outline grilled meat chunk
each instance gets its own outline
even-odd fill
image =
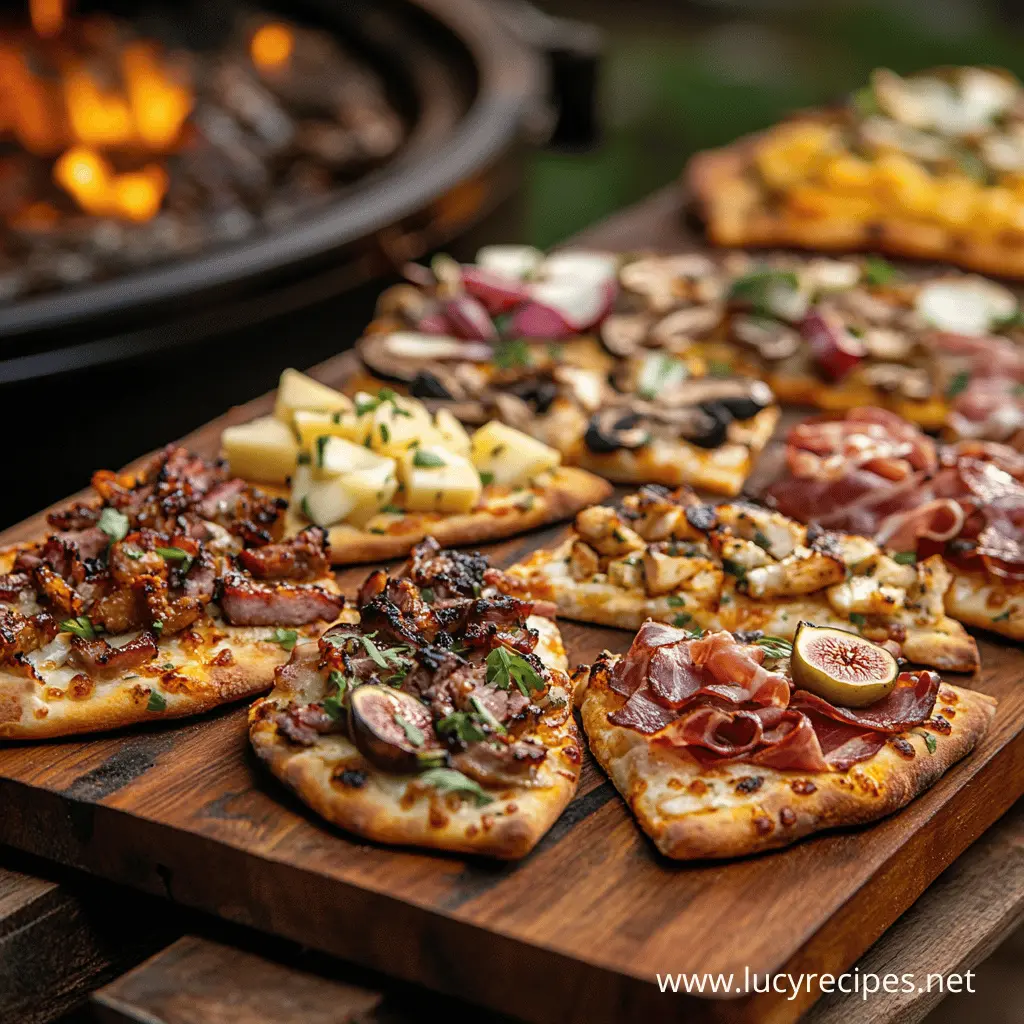
[[[46,613],[41,613],[27,617],[8,607],[0,606],[0,664],[9,661],[16,656],[26,654],[45,646],[57,635],[59,628],[56,620]]]
[[[300,581],[308,581],[323,577],[330,571],[327,543],[328,532],[319,526],[309,526],[289,540],[241,551],[238,556],[239,564],[255,577],[263,579],[286,579]]]
[[[277,584],[256,583],[237,573],[230,573],[224,577],[220,602],[225,619],[231,624],[247,626],[287,626],[302,625],[321,620],[330,621],[337,617],[344,605],[344,598],[315,585],[307,584]]]
[[[77,636],[72,639],[70,660],[85,671],[91,678],[101,680],[113,678],[125,672],[130,672],[156,657],[158,651],[156,639],[151,632],[145,631],[122,646],[112,646],[105,639],[86,640]]]

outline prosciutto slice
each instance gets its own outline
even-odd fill
[[[810,710],[829,718],[863,728],[888,733],[899,733],[920,724],[931,716],[940,682],[939,674],[930,671],[900,673],[894,688],[887,697],[865,708],[837,707],[817,695],[804,690],[798,690],[793,693],[789,707],[800,710]]]

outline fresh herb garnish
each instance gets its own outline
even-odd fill
[[[453,712],[438,721],[436,725],[437,731],[446,734],[454,734],[457,739],[465,743],[477,742],[486,739],[487,734],[481,727],[474,715],[468,712]]]
[[[420,449],[417,449],[413,456],[412,463],[415,467],[422,468],[434,468],[443,467],[447,465],[444,459],[440,456],[432,452]]]
[[[377,393],[376,397],[357,397],[355,404],[355,409],[357,417],[376,411],[381,405],[390,403],[395,416],[411,417],[412,413],[398,405],[398,394],[391,388],[382,388]]]
[[[338,670],[332,670],[328,677],[328,685],[333,687],[334,692],[322,701],[322,706],[325,712],[335,721],[339,721],[345,714],[345,699],[349,684],[344,674]]]
[[[765,649],[767,656],[772,658],[779,659],[791,656],[792,652],[792,644],[784,638],[772,635],[765,635],[758,638],[754,641],[757,645]]]
[[[494,365],[500,369],[508,369],[529,366],[532,361],[530,347],[524,339],[520,338],[501,342],[494,348],[493,357]]]
[[[525,696],[529,696],[531,692],[544,689],[545,683],[535,669],[526,659],[503,646],[499,646],[493,649],[486,657],[487,672],[486,676],[487,682],[501,689],[508,689],[513,682]]]
[[[894,561],[903,565],[912,565],[916,564],[917,560],[916,552],[912,551],[902,551],[894,553],[891,557]]]
[[[992,618],[991,621],[994,623],[1006,621],[1011,617],[1011,610],[1012,609],[1008,608],[999,615]]]
[[[194,557],[184,550],[177,547],[155,547],[155,552],[168,561],[178,562],[180,571],[184,574],[188,573],[192,566],[194,561]]]
[[[969,371],[965,370],[960,370],[950,380],[946,387],[945,394],[946,398],[951,399],[957,396],[967,389],[971,379],[971,375]]]
[[[381,513],[394,514],[404,514],[404,510],[400,506],[393,504],[388,504],[383,506],[380,510]]]
[[[323,468],[325,452],[327,444],[330,440],[330,436],[320,436],[315,439],[316,455],[316,464],[318,468]]]
[[[382,443],[387,444],[390,442],[391,435],[389,426],[382,421],[379,425],[379,431]]]
[[[271,636],[267,638],[268,641],[280,645],[284,650],[289,651],[293,650],[297,643],[298,639],[298,634],[296,630],[292,629],[285,629],[280,627],[275,629]]]
[[[849,621],[853,624],[859,627],[863,627],[866,623],[866,615],[859,613],[853,612],[849,614]]]
[[[454,769],[446,768],[433,768],[424,772],[418,777],[420,781],[429,785],[442,792],[450,792],[463,793],[473,797],[478,805],[483,805],[493,802],[493,798],[486,793],[479,784],[462,773]]]
[[[673,625],[677,627],[683,627],[692,620],[692,616],[686,612],[680,612],[673,618]]]
[[[740,563],[729,559],[722,559],[722,567],[724,572],[735,577],[738,583],[744,582],[747,575],[747,568]]]
[[[929,754],[934,754],[937,749],[937,742],[934,736],[930,733],[923,730],[913,730],[915,734],[920,735],[924,740]]]
[[[118,510],[111,507],[107,507],[102,510],[98,522],[99,529],[106,534],[112,543],[120,541],[129,533],[130,523],[128,516]]]
[[[504,733],[507,731],[504,727],[477,696],[471,694],[470,702],[479,717],[497,733]]]
[[[427,587],[420,587],[420,594],[423,600],[428,604],[432,604],[435,598],[435,592],[433,588]]]
[[[886,286],[898,278],[899,273],[895,267],[882,257],[870,255],[864,259],[864,281],[871,286]]]
[[[149,712],[162,712],[166,710],[167,704],[165,697],[161,694],[155,691],[150,691],[146,709]]]
[[[409,743],[415,747],[419,747],[423,746],[425,739],[424,733],[415,725],[396,713],[394,716],[394,720],[403,730]]]
[[[152,631],[158,636],[162,633],[164,627],[164,623],[160,620],[156,620],[152,622],[151,627]]]
[[[97,638],[97,632],[89,617],[85,616],[73,617],[60,622],[60,630],[70,632],[81,639],[88,640],[93,640]]]
[[[659,353],[647,357],[644,361],[637,381],[636,392],[639,397],[645,400],[652,401],[664,390],[684,380],[688,375],[688,369],[683,362],[665,353]]]
[[[754,544],[761,548],[763,550],[768,551],[771,546],[771,540],[760,530],[756,530],[752,539]]]
[[[480,471],[479,474],[482,486],[486,486],[492,484],[494,480],[494,475],[492,472],[484,471]]]
[[[799,287],[799,280],[795,272],[769,267],[761,267],[734,280],[729,289],[727,297],[728,301],[748,305],[756,314],[769,317],[776,317],[772,298],[777,296],[779,291],[797,291]]]
[[[342,720],[345,714],[345,706],[340,696],[333,695],[325,698],[321,703],[324,712],[335,722]]]
[[[685,606],[685,598],[678,595],[672,595],[667,598],[667,605],[673,608]]]

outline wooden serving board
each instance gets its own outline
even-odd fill
[[[670,863],[656,854],[601,771],[588,759],[578,795],[532,855],[517,865],[390,848],[357,841],[318,820],[265,772],[247,747],[245,708],[236,707],[182,723],[158,724],[87,740],[5,746],[0,752],[0,841],[181,902],[530,1021],[717,1020],[795,1021],[817,993],[740,995],[746,973],[840,973],[851,965],[952,861],[1024,792],[1024,657],[1017,648],[985,637],[980,640],[983,670],[969,683],[1001,700],[991,730],[977,750],[906,810],[870,828],[816,837],[788,850],[742,861],[688,866]],[[678,201],[663,193],[586,241],[624,248],[680,245]],[[588,662],[603,648],[624,651],[631,633],[562,622],[571,662]],[[733,974],[731,998],[660,993],[656,974]],[[223,427],[269,412],[273,397],[265,396],[205,426],[185,440],[198,453],[215,456]],[[563,526],[487,548],[496,563],[507,564],[561,537]],[[341,385],[353,364],[343,354],[314,371],[328,384]],[[0,545],[29,537],[43,529],[41,516],[0,535]],[[353,595],[368,570],[358,568],[338,574],[345,592]]]

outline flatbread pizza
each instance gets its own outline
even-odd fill
[[[782,847],[821,830],[865,824],[905,806],[976,746],[993,716],[996,701],[986,695],[949,685],[931,671],[902,672],[886,650],[837,630],[815,630],[817,643],[837,645],[859,671],[847,675],[845,692],[853,694],[872,672],[887,678],[885,696],[851,707],[796,685],[791,645],[757,634],[742,637],[719,631],[701,635],[649,621],[642,626],[626,655],[602,654],[591,669],[579,671],[576,681],[582,692],[582,719],[591,749],[656,847],[667,857],[685,860],[744,856]]]
[[[481,555],[446,551],[430,538],[415,549],[409,562],[393,576],[377,569],[359,590],[359,623],[330,628],[318,641],[297,645],[288,664],[277,670],[274,690],[250,711],[251,743],[272,772],[326,820],[368,839],[514,859],[529,853],[576,792],[582,756],[572,710],[566,658],[557,627],[544,608],[500,592],[502,577]]]
[[[195,714],[267,689],[293,646],[304,636],[317,636],[343,613],[344,601],[329,570],[323,531],[313,527],[289,541],[281,541],[283,503],[229,476],[222,465],[207,462],[171,445],[133,474],[95,473],[93,497],[48,515],[52,534],[0,552],[0,737],[30,739],[98,731],[140,722]]]

